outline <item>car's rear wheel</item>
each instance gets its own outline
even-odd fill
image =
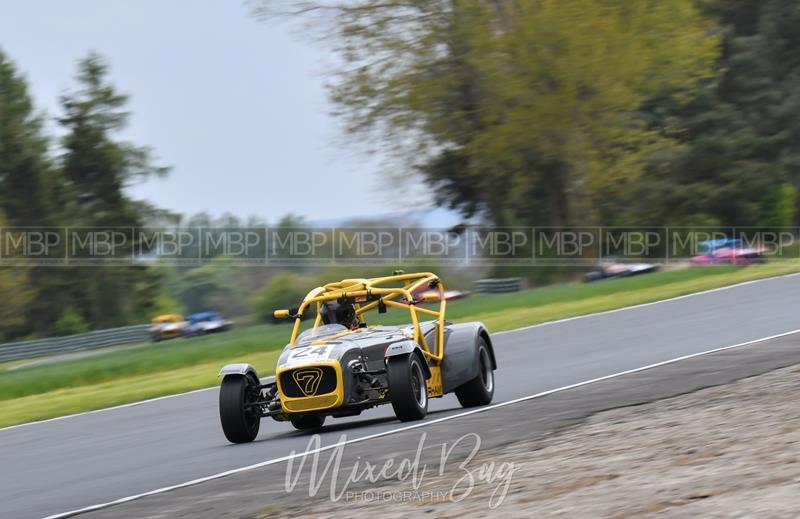
[[[259,396],[258,386],[250,377],[241,375],[228,375],[223,380],[220,388],[219,403],[220,418],[223,431],[227,439],[233,443],[245,443],[253,441],[257,436],[260,425],[260,413],[258,408],[252,404],[258,400]]]
[[[426,416],[428,405],[427,386],[420,358],[415,354],[388,358],[387,369],[389,392],[389,397],[396,416],[402,421],[410,421],[422,419]]]
[[[307,414],[297,417],[291,418],[291,422],[294,427],[299,430],[317,429],[323,426],[326,418],[325,415],[317,414]]]
[[[492,363],[488,348],[483,338],[479,338],[477,357],[478,367],[478,375],[474,378],[456,389],[455,394],[460,404],[464,407],[474,407],[488,404],[493,400],[494,384],[494,376]]]

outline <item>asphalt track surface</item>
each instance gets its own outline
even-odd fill
[[[80,519],[263,519],[275,517],[318,517],[322,514],[359,517],[382,514],[388,509],[372,507],[387,499],[385,492],[391,490],[390,501],[408,517],[458,517],[468,510],[472,517],[498,518],[569,517],[569,512],[542,514],[531,508],[521,510],[509,500],[493,510],[487,497],[467,496],[460,505],[440,493],[454,490],[459,480],[462,484],[451,498],[463,498],[471,479],[476,482],[493,473],[497,479],[489,486],[497,489],[508,481],[513,492],[521,477],[530,478],[536,475],[502,477],[498,467],[525,461],[495,448],[524,442],[534,451],[556,445],[562,450],[570,444],[560,434],[602,411],[651,403],[650,411],[660,408],[657,401],[765,373],[779,368],[800,364],[800,333],[794,333],[682,359],[575,386],[483,408],[455,417],[432,421],[388,435],[312,451],[306,457],[300,453],[291,461],[275,461],[229,475],[80,514]],[[352,476],[365,473],[366,463],[379,468],[391,461],[396,468],[405,461],[417,467],[395,480],[392,474],[374,479]],[[439,498],[435,500],[413,493],[415,474],[421,491],[439,490]],[[580,489],[586,482],[579,470],[568,474]],[[639,427],[647,427],[647,414],[638,413]],[[667,493],[675,482],[665,479],[662,487]],[[476,447],[484,460],[470,459]],[[683,434],[680,425],[672,431],[678,440]],[[662,488],[654,490],[653,501],[658,503]],[[436,478],[442,467],[448,472],[444,479]],[[286,485],[287,477],[296,483],[288,489]],[[631,447],[636,448],[636,438],[631,438]],[[526,501],[526,496],[518,496],[517,502]],[[617,518],[625,515],[608,511]],[[313,443],[314,434],[306,436]]]
[[[306,448],[308,436],[293,430],[290,425],[264,420],[256,443],[234,446],[225,441],[217,421],[217,390],[211,389],[120,408],[0,430],[0,518],[44,517],[111,501],[281,457]],[[495,403],[504,402],[681,357],[800,329],[800,276],[796,275],[759,281],[657,303],[495,334],[494,338],[497,361]],[[321,434],[322,445],[335,444],[345,432],[350,439],[388,432],[406,426],[394,419],[390,407],[380,407],[353,418],[330,420]],[[432,401],[429,422],[462,412],[454,396]]]

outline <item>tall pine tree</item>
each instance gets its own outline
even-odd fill
[[[16,71],[15,66],[0,48],[0,209],[5,215],[8,225],[19,226],[44,225],[48,223],[49,202],[46,186],[46,176],[50,168],[47,157],[47,141],[42,132],[42,122],[40,117],[36,115],[31,97],[28,92],[26,80]]]
[[[167,174],[168,169],[154,165],[150,150],[118,139],[118,133],[125,128],[129,114],[123,110],[128,100],[108,82],[108,65],[98,54],[90,53],[78,66],[78,89],[61,97],[63,114],[58,120],[66,132],[62,140],[63,152],[60,162],[70,195],[70,224],[98,227],[120,227],[129,228],[141,225],[143,219],[142,206],[128,197],[124,189],[136,180],[150,176]],[[78,270],[72,279],[68,290],[83,318],[96,328],[126,324],[135,316],[140,316],[147,307],[155,304],[153,286],[157,284],[157,273],[145,267],[102,267]]]

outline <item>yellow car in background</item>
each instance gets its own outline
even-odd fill
[[[152,320],[150,330],[151,337],[154,342],[181,337],[187,324],[183,316],[179,314],[164,314],[156,317]]]

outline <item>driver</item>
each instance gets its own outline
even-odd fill
[[[340,324],[352,330],[359,328],[360,324],[356,314],[354,305],[347,303],[340,303],[336,301],[329,301],[321,305],[322,320],[324,324]]]

